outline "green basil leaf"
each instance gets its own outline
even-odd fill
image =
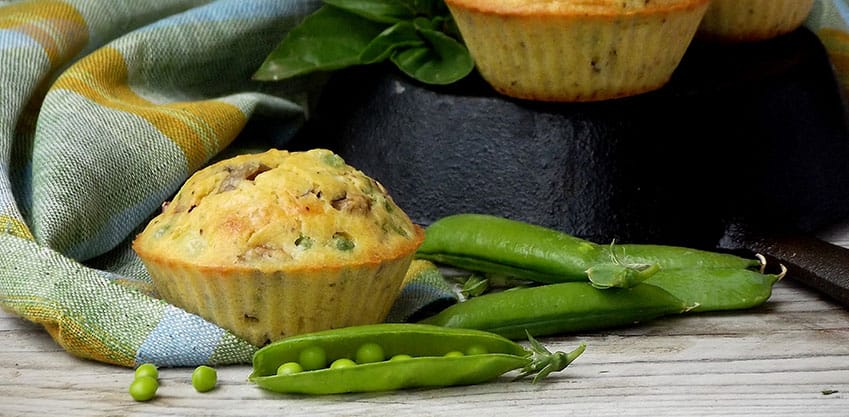
[[[313,72],[334,70],[360,64],[360,56],[373,39],[386,29],[386,25],[374,22],[336,7],[325,5],[307,17],[302,23],[291,30],[269,55],[253,76],[257,80],[278,80]]]
[[[433,20],[422,16],[417,17],[412,21],[415,28],[419,30],[438,30],[438,26],[437,26],[434,18]]]
[[[443,33],[431,30],[419,30],[420,35],[426,40],[427,45],[408,48],[396,51],[391,57],[391,61],[401,70],[413,78],[429,84],[450,84],[463,78],[473,70],[474,62],[465,46]]]
[[[397,23],[384,31],[373,40],[360,55],[360,61],[364,64],[377,63],[389,58],[397,48],[419,46],[426,44],[419,36],[413,24],[408,21],[403,21]]]
[[[398,0],[325,0],[325,3],[332,5],[375,22],[386,23],[395,23],[404,20],[409,20],[415,17],[417,12],[414,6],[410,1]]]

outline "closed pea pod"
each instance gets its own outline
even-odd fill
[[[771,295],[773,285],[786,274],[786,269],[782,266],[779,274],[767,274],[754,271],[728,268],[705,270],[676,270],[660,271],[644,281],[646,285],[651,285],[662,288],[693,307],[690,311],[698,312],[732,310],[752,308],[763,304]]]
[[[542,282],[578,281],[586,279],[586,271],[601,254],[603,248],[590,242],[548,228],[488,215],[470,214],[459,214],[441,218],[426,228],[425,239],[415,255],[419,258],[475,271],[504,274]]]
[[[710,269],[714,268],[731,269],[745,269],[754,270],[763,269],[765,261],[763,259],[747,258],[727,253],[706,251],[684,247],[664,245],[644,244],[616,244],[611,247],[610,251],[624,263],[658,264],[663,270],[686,269]]]
[[[550,335],[621,326],[651,320],[665,315],[681,313],[692,307],[663,289],[655,286],[642,284],[629,288],[598,289],[585,282],[568,282],[525,288],[518,288],[506,291],[486,294],[448,307],[432,317],[425,319],[421,323],[456,328],[478,329],[498,334],[511,339],[523,338],[526,332],[534,336]]]
[[[478,214],[458,214],[444,217],[431,224],[425,231],[425,240],[416,253],[418,258],[479,272],[502,274],[544,283],[551,283],[587,280],[587,270],[594,266],[615,263],[656,266],[661,269],[724,268],[754,269],[762,266],[760,260],[745,258],[731,254],[705,251],[683,247],[645,244],[601,245],[549,228],[495,216]]]
[[[277,392],[315,394],[379,391],[416,387],[431,387],[476,384],[492,380],[512,370],[522,369],[522,376],[536,374],[541,377],[564,368],[583,352],[583,345],[569,354],[561,352],[551,353],[534,341],[532,351],[514,342],[494,334],[474,330],[452,329],[416,324],[378,324],[343,328],[296,336],[280,340],[258,350],[253,357],[253,371],[249,379],[262,388]],[[279,376],[276,370],[282,364],[297,360],[300,351],[315,346],[322,346],[329,359],[351,357],[359,347],[369,343],[378,343],[388,359],[408,354],[403,360],[387,360],[334,369],[327,368]],[[450,357],[443,356],[450,351],[464,351],[472,347],[483,353]]]

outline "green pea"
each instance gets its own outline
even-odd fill
[[[390,361],[401,361],[405,360],[412,359],[412,356],[407,354],[395,354],[397,355],[393,355],[390,359]]]
[[[300,236],[294,241],[295,245],[305,249],[310,249],[313,245],[313,241],[310,237],[301,235],[303,236]]]
[[[349,234],[342,232],[338,232],[333,235],[332,239],[335,243],[336,250],[345,251],[349,251],[353,250],[356,246],[352,238]]]
[[[342,358],[334,360],[330,365],[329,368],[334,369],[349,368],[357,366],[356,362],[348,358]]]
[[[463,352],[457,350],[453,350],[444,354],[443,356],[448,358],[453,357],[461,357],[465,356]]]
[[[466,355],[478,355],[485,354],[489,353],[485,346],[479,345],[473,345],[469,347],[468,347],[465,352]]]
[[[207,392],[213,389],[217,383],[217,372],[214,368],[203,365],[196,367],[192,374],[191,379],[193,387],[199,392]]]
[[[304,370],[313,370],[322,369],[327,366],[327,356],[325,350],[319,346],[311,346],[306,348],[299,353],[298,360]]]
[[[138,366],[133,374],[137,378],[143,376],[149,376],[155,379],[159,377],[158,368],[154,364],[150,363],[145,363]]]
[[[130,385],[128,391],[129,393],[135,401],[143,402],[148,401],[154,398],[159,386],[158,380],[148,375],[144,375],[135,378]]]
[[[277,369],[276,375],[288,375],[303,372],[303,367],[297,362],[287,362],[280,365]]]
[[[359,347],[356,353],[356,362],[361,364],[379,362],[385,360],[385,354],[383,348],[379,344],[375,343],[365,343]]]

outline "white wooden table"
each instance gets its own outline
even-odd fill
[[[207,394],[196,393],[189,382],[191,369],[161,369],[158,396],[146,404],[133,401],[126,391],[132,379],[132,370],[81,360],[67,354],[38,326],[0,311],[0,416],[50,415],[55,416],[193,415],[276,416],[284,415],[435,416],[457,415],[576,416],[849,416],[849,312],[825,298],[788,278],[776,285],[771,299],[762,307],[742,312],[705,314],[666,318],[636,327],[540,340],[553,350],[569,350],[582,340],[589,345],[585,353],[567,369],[535,385],[528,381],[510,382],[508,378],[476,386],[314,397],[267,393],[247,381],[249,366],[219,367],[219,386]],[[830,241],[849,247],[848,226],[826,234]]]

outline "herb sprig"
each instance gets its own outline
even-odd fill
[[[358,65],[376,64],[388,60],[409,76],[424,83],[440,85],[453,83],[463,78],[474,69],[474,61],[461,39],[450,12],[442,0],[324,0],[324,5],[305,18],[303,22],[291,30],[269,55],[254,75],[254,79],[267,81],[280,80],[319,71],[331,71]]]

